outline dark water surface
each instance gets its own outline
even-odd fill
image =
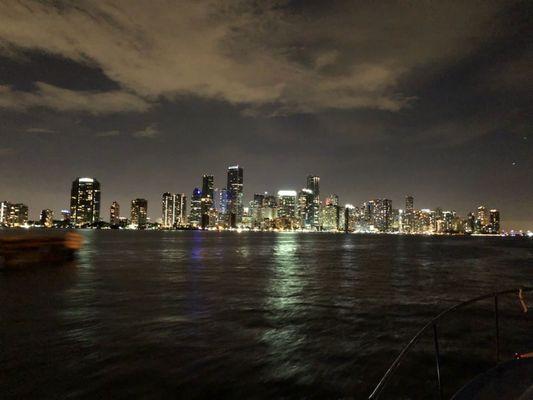
[[[533,241],[529,239],[395,236],[385,235],[298,234],[130,231],[83,231],[86,243],[75,266],[39,268],[0,274],[0,389],[4,398],[365,398],[404,344],[430,318],[454,303],[491,291],[533,284]],[[469,308],[439,328],[443,337],[443,380],[448,394],[491,364],[494,353],[494,320],[490,301]],[[434,392],[434,371],[431,336],[420,344],[399,371],[387,398],[430,398]],[[508,358],[514,351],[533,351],[533,320],[531,313],[521,316],[516,297],[501,301],[502,351]]]

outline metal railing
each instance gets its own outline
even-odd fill
[[[477,297],[457,304],[443,311],[421,328],[417,333],[401,351],[377,385],[369,396],[369,400],[374,400],[378,399],[383,389],[386,387],[392,376],[403,360],[409,351],[420,339],[427,330],[432,329],[433,335],[435,355],[436,373],[437,388],[441,399],[443,398],[443,394],[441,378],[441,360],[439,347],[438,324],[444,317],[460,308],[464,307],[473,303],[493,297],[494,301],[495,327],[495,352],[497,364],[500,359],[500,335],[498,297],[503,295],[514,294],[518,295],[521,305],[525,312],[528,310],[522,298],[522,293],[532,291],[533,288],[527,287],[495,292]]]

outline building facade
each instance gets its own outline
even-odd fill
[[[101,195],[100,184],[96,179],[85,177],[75,179],[72,184],[70,204],[70,220],[72,225],[76,227],[85,227],[93,225],[99,222],[100,218],[100,201]]]

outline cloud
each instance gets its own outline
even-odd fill
[[[20,104],[24,107],[35,104],[62,110],[85,110],[94,114],[123,111],[145,111],[151,101],[183,95],[222,100],[248,108],[250,113],[267,111],[274,114],[306,113],[329,109],[356,109],[365,108],[396,111],[408,106],[411,99],[396,88],[403,75],[422,65],[461,57],[482,41],[485,25],[498,9],[498,2],[449,2],[399,3],[329,2],[301,9],[286,0],[272,3],[201,1],[183,3],[114,1],[83,1],[71,6],[67,3],[39,3],[22,0],[17,2],[5,2],[0,17],[0,41],[16,47],[45,51],[100,68],[108,77],[119,84],[124,90],[105,93],[70,92],[64,89],[41,86],[39,92],[25,95],[8,91],[9,101],[0,101],[3,107]]]
[[[137,131],[132,134],[132,136],[139,138],[153,138],[160,134],[155,124],[152,124],[141,130]]]
[[[31,133],[53,133],[58,132],[52,129],[44,128],[30,128],[26,129],[26,132]]]
[[[7,156],[11,155],[15,153],[15,150],[13,148],[7,147],[0,147],[0,156]]]
[[[96,115],[129,111],[135,111],[140,112],[145,111],[149,108],[150,104],[136,95],[123,91],[110,91],[106,92],[88,91],[77,91],[61,88],[42,82],[37,82],[35,85],[36,90],[32,91],[24,91],[16,90],[9,86],[4,85],[0,85],[0,108],[16,110],[25,110],[36,107],[46,107],[61,111],[81,111]]]
[[[95,135],[98,137],[115,137],[120,135],[120,131],[118,130],[110,130],[106,131],[100,132]]]

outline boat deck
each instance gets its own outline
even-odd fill
[[[500,364],[487,372],[476,377],[456,393],[451,400],[470,400],[475,399],[494,400],[498,399],[515,400],[533,400],[533,358],[514,360]]]

